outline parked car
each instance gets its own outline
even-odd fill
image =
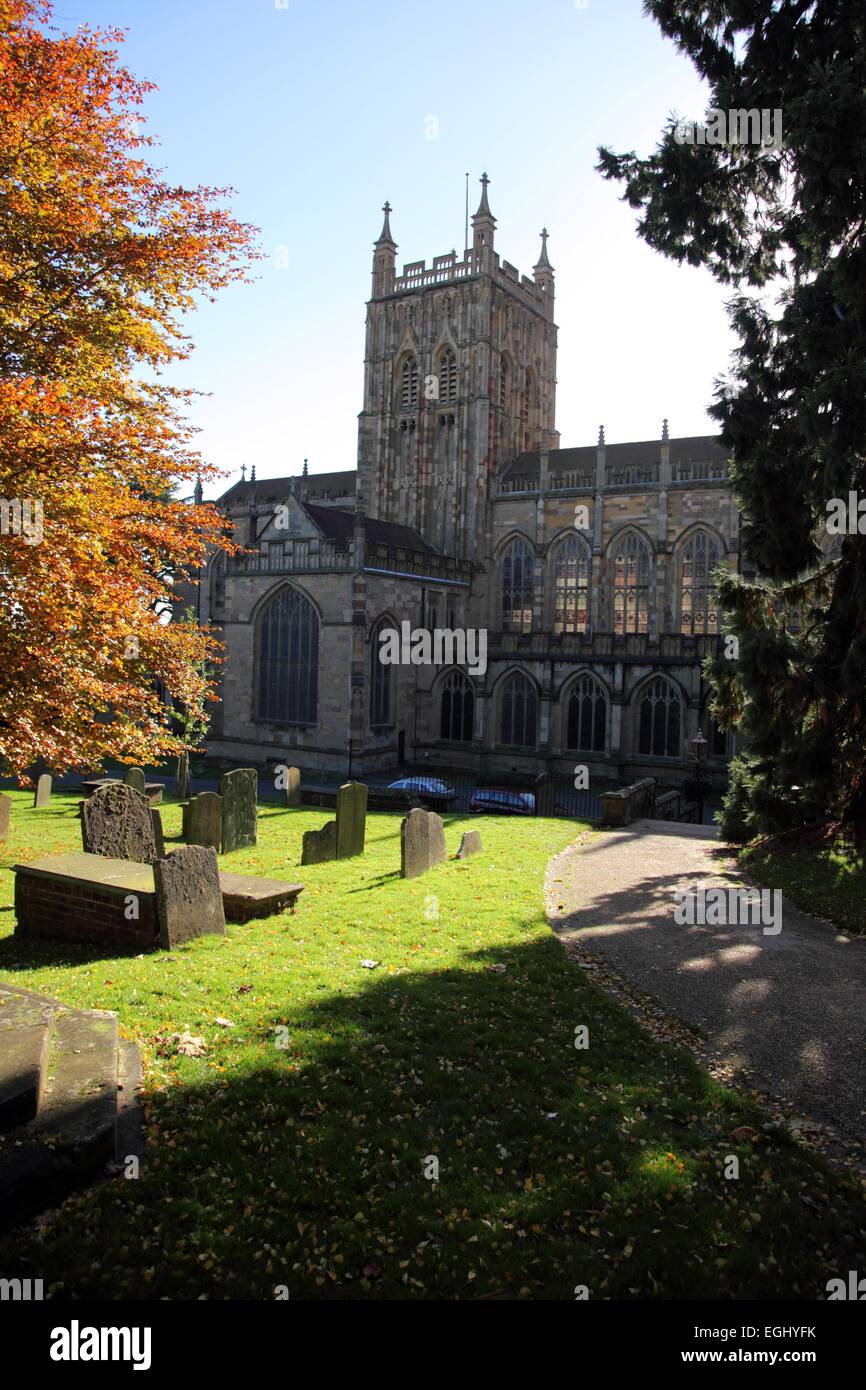
[[[457,797],[456,789],[438,779],[428,777],[414,776],[400,779],[388,785],[388,790],[405,794],[408,802],[419,802],[426,807],[439,810],[447,808]]]
[[[504,788],[487,788],[474,791],[469,802],[469,811],[477,813],[535,815],[535,797],[533,793]]]

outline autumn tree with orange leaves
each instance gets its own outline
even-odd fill
[[[170,187],[147,159],[153,140],[139,133],[139,109],[150,85],[136,80],[118,62],[119,32],[82,28],[70,36],[52,27],[51,5],[25,0],[0,0],[0,758],[4,772],[20,775],[39,758],[56,771],[97,766],[107,757],[150,763],[181,748],[165,697],[193,709],[213,695],[207,674],[219,650],[213,635],[192,624],[164,621],[174,585],[194,575],[211,545],[231,547],[216,509],[186,502],[198,473],[210,477],[192,448],[183,410],[191,393],[164,385],[159,371],[191,352],[181,324],[199,294],[208,296],[248,274],[254,230],[234,219],[223,206],[228,189]]]

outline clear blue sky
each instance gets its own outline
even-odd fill
[[[382,224],[381,205],[390,198],[399,265],[463,247],[465,171],[470,171],[471,213],[478,204],[480,174],[487,169],[500,254],[530,275],[545,224],[557,277],[559,340],[557,423],[565,446],[593,442],[602,422],[609,442],[657,437],[666,414],[674,435],[712,431],[706,412],[714,377],[725,370],[730,344],[722,292],[704,271],[674,266],[650,251],[635,235],[635,215],[594,170],[597,144],[649,153],[669,111],[700,117],[707,97],[691,66],[644,15],[637,0],[482,0],[275,0],[57,0],[56,21],[66,30],[82,23],[128,29],[122,57],[134,74],[159,86],[146,102],[147,129],[161,141],[155,158],[175,181],[233,186],[235,213],[260,227],[265,259],[254,285],[233,287],[188,320],[198,348],[174,380],[213,393],[192,410],[203,455],[232,474],[255,462],[259,477],[298,472],[306,455],[312,472],[354,467],[372,247]]]

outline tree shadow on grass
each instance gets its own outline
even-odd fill
[[[684,1055],[648,1036],[569,962],[552,935],[468,952],[450,969],[372,973],[355,989],[263,1011],[247,995],[222,1001],[235,1029],[207,1029],[207,1055],[176,1060],[178,1080],[149,1096],[149,1156],[138,1181],[118,1179],[69,1204],[39,1235],[23,1232],[0,1247],[4,1275],[32,1272],[62,1297],[268,1299],[284,1284],[292,1299],[452,1299],[571,1298],[585,1284],[591,1298],[822,1298],[826,1280],[849,1268],[862,1209],[856,1197],[778,1134],[761,1129],[762,1116],[717,1086]],[[740,1158],[740,1180],[726,1181],[723,1164],[730,1153]],[[574,1046],[578,1026],[588,1027],[588,1050]],[[742,1123],[751,1123],[756,1137],[730,1137]]]

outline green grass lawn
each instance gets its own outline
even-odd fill
[[[0,869],[0,977],[79,1005],[116,1010],[124,1034],[140,1042],[146,1065],[150,1154],[139,1179],[116,1178],[75,1197],[44,1230],[14,1232],[0,1249],[0,1272],[44,1278],[56,1297],[268,1299],[284,1284],[293,1298],[571,1298],[582,1284],[592,1298],[823,1297],[826,1281],[855,1267],[864,1225],[863,1195],[766,1123],[766,1116],[714,1082],[683,1053],[653,1040],[569,962],[543,919],[542,884],[546,861],[579,833],[574,821],[481,818],[484,856],[445,864],[414,882],[399,879],[399,816],[371,815],[364,858],[297,870],[302,830],[323,824],[327,811],[261,809],[259,847],[229,856],[232,869],[299,878],[307,885],[296,913],[228,929],[228,934],[136,960],[51,942],[25,944],[13,938],[11,862],[80,846],[75,797],[58,797],[41,813],[16,793],[13,834]],[[200,1058],[177,1056],[167,1036],[185,1030],[205,1038],[208,1051]],[[450,853],[470,818],[451,817],[445,828]],[[162,808],[168,836],[179,835],[179,808]],[[723,1176],[728,1154],[740,1158],[740,1179]],[[589,1050],[573,1046],[577,1026],[589,1028]],[[436,1158],[439,1181],[424,1177]],[[730,1137],[743,1124],[757,1133]]]
[[[833,923],[838,928],[852,934],[863,934],[866,930],[866,862],[863,839],[856,840],[851,829],[834,826],[816,831],[805,831],[759,841],[740,851],[740,862],[744,870],[763,886],[782,889],[798,907]]]

